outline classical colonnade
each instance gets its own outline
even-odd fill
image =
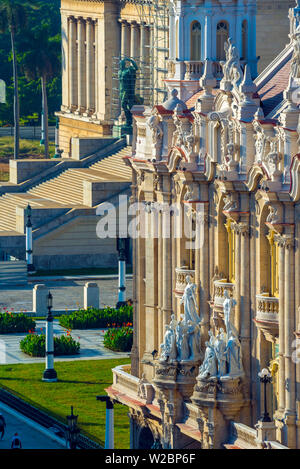
[[[97,62],[96,55],[97,49],[96,44],[98,28],[98,21],[91,18],[75,17],[72,16],[68,18],[68,36],[69,80],[69,110],[78,114],[82,114],[88,116],[92,115],[95,111],[96,107],[97,73]]]

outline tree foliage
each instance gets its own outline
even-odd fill
[[[33,73],[29,73],[28,68],[24,66],[24,61],[28,63],[29,53],[33,51],[37,51],[37,46],[36,39],[43,30],[46,33],[50,43],[57,52],[56,58],[58,63],[55,64],[52,76],[48,81],[47,86],[49,113],[49,117],[54,121],[54,112],[60,108],[61,100],[61,92],[60,47],[56,48],[60,41],[60,0],[38,0],[32,1],[21,0],[24,7],[28,4],[34,5],[39,8],[28,8],[26,11],[26,19],[22,18],[25,23],[23,30],[16,30],[16,42],[17,58],[19,70],[19,88],[20,110],[20,118],[21,124],[26,124],[32,122],[32,115],[41,115],[41,88],[40,79],[37,75],[36,65],[32,62],[32,67]],[[6,82],[7,88],[7,104],[0,104],[0,125],[13,125],[13,73],[11,48],[9,30],[0,24],[0,77]],[[2,7],[7,0],[0,0],[0,12]],[[28,48],[25,54],[24,47],[25,37]],[[25,68],[28,70],[25,76]]]

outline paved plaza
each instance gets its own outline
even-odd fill
[[[48,278],[45,280],[40,280],[23,287],[13,287],[2,289],[0,288],[0,309],[7,308],[17,311],[23,310],[32,311],[32,290],[35,283],[44,283],[51,291],[53,298],[53,310],[73,310],[83,306],[83,288],[87,280],[48,280]],[[98,284],[100,292],[100,306],[103,307],[107,305],[112,306],[116,305],[118,298],[118,278],[109,279],[93,280],[91,281]],[[127,298],[132,298],[132,278],[127,278],[126,282]]]
[[[106,359],[128,357],[130,354],[108,350],[103,345],[103,340],[105,329],[92,329],[90,330],[74,330],[70,333],[74,339],[80,342],[80,354],[66,357],[56,357],[55,360],[60,361]],[[52,293],[53,297],[53,310],[72,310],[83,306],[83,287],[87,280],[68,280],[66,281],[53,279],[49,281],[44,282]],[[18,333],[14,334],[0,334],[0,364],[35,363],[43,362],[45,358],[36,358],[30,357],[20,351],[19,342],[28,334],[24,333]],[[0,289],[0,309],[6,308],[16,311],[25,310],[32,311],[32,293],[34,283],[24,287],[12,287],[9,289]],[[94,281],[98,284],[100,291],[100,306],[102,307],[106,305],[113,306],[117,303],[118,282],[117,277],[113,279],[103,279]],[[61,327],[58,320],[54,320],[54,335],[66,334],[66,329]],[[44,333],[46,325],[44,320],[38,320],[36,330],[37,333]],[[127,298],[130,298],[132,294],[132,279],[127,279]]]

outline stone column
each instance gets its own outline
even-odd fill
[[[78,54],[77,58],[78,62],[77,70],[78,74],[78,107],[76,113],[81,114],[86,108],[86,63],[85,40],[85,21],[81,16],[78,20],[78,37],[77,42]]]
[[[74,111],[77,107],[78,102],[77,83],[77,48],[76,44],[77,28],[77,23],[75,17],[70,17],[69,20],[69,103],[71,111]]]
[[[285,348],[285,337],[284,310],[285,306],[284,302],[285,272],[285,253],[284,244],[282,236],[277,235],[279,236],[275,236],[275,240],[278,244],[279,250],[279,412],[282,414],[278,417],[282,417],[285,407],[285,362],[284,358]]]
[[[127,21],[123,20],[121,22],[121,57],[128,57],[130,53],[130,27]]]
[[[196,243],[201,242],[200,246],[197,245],[196,247],[198,251],[199,259],[199,275],[200,285],[199,304],[200,314],[202,318],[202,324],[203,326],[201,332],[207,340],[207,335],[209,327],[209,306],[208,302],[209,294],[209,237],[208,214],[208,204],[204,204],[204,209],[203,213],[199,214],[202,218],[199,221],[199,226],[197,230],[196,239]],[[197,269],[196,267],[196,278],[197,276]],[[198,242],[198,240],[199,234],[200,238]],[[200,235],[198,232],[200,230]],[[197,256],[197,250],[196,253]]]
[[[68,44],[70,40],[69,33],[69,20],[66,15],[62,14],[61,17],[61,30],[62,40],[61,38],[62,46],[62,89],[65,91],[62,94],[62,103],[61,110],[69,112],[70,108],[70,104],[69,99],[70,99],[69,80],[69,46]]]
[[[287,429],[287,443],[289,448],[296,448],[296,418],[295,371],[295,363],[293,363],[292,356],[293,351],[292,344],[295,338],[294,334],[295,328],[295,315],[294,294],[295,290],[294,277],[294,241],[292,237],[288,236],[285,239],[285,285],[284,304],[285,326],[285,409],[285,413]]]
[[[240,311],[240,298],[241,292],[240,294],[241,266],[241,248],[240,250],[241,243],[240,226],[237,222],[232,225],[232,228],[235,234],[235,291],[235,295],[236,303],[234,321],[235,327],[240,335],[241,324]]]
[[[163,315],[163,261],[162,263],[163,255],[162,229],[162,213],[163,212],[159,211],[158,216],[158,329],[158,338],[159,346],[163,341],[164,334]]]
[[[140,49],[139,53],[140,59],[140,66],[141,70],[140,81],[140,93],[142,97],[144,97],[145,79],[146,77],[144,72],[144,68],[146,56],[146,50],[145,46],[146,42],[146,36],[145,23],[142,22],[140,25]]]
[[[94,36],[94,23],[92,19],[88,18],[86,22],[86,114],[88,115],[92,114],[95,110],[95,59]]]
[[[250,260],[249,255],[250,251],[249,232],[249,227],[248,223],[239,223],[240,239],[240,312],[240,338],[243,356],[243,364],[246,376],[247,383],[245,387],[245,398],[250,400],[250,384],[251,356],[251,347],[250,343],[251,329],[250,295]],[[248,413],[249,417],[248,424],[251,425],[250,416]]]
[[[131,32],[130,51],[130,57],[134,60],[138,59],[139,57],[140,52],[139,47],[139,28],[137,23],[136,22],[132,22],[131,25]]]
[[[163,252],[162,256],[163,274],[163,330],[166,324],[169,324],[171,318],[172,306],[172,271],[171,273],[172,266],[171,251],[172,247],[170,233],[170,216],[169,207],[166,205],[165,209],[163,209],[162,218],[162,242],[163,246],[162,250]]]
[[[98,59],[99,61],[98,52],[98,22],[96,19],[94,22],[94,75],[94,108],[95,108],[94,112],[92,116],[93,119],[97,119],[97,114],[99,106],[98,101]]]

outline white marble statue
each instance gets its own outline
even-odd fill
[[[227,359],[226,351],[227,347],[226,342],[226,334],[225,334],[223,329],[221,327],[219,335],[218,334],[214,343],[214,347],[218,364],[218,376],[222,376],[226,375],[227,371],[227,364],[226,357]]]
[[[228,377],[234,377],[241,376],[243,373],[241,346],[239,341],[235,335],[231,333],[228,340],[226,350],[228,366]]]
[[[201,340],[200,329],[199,325],[196,324],[190,321],[188,321],[188,339],[190,354],[190,359],[193,360],[198,360],[200,357]]]
[[[236,301],[232,298],[230,298],[228,289],[225,289],[224,294],[225,299],[223,305],[224,316],[224,320],[226,328],[227,337],[229,337],[231,332],[237,337],[238,335],[236,330],[232,322],[232,313],[233,309],[236,304]]]
[[[200,368],[199,369],[199,376],[197,376],[201,379],[213,378],[217,376],[217,361],[215,351],[213,346],[207,341],[205,342],[206,348],[204,360]]]
[[[183,320],[178,323],[176,330],[176,339],[178,355],[178,360],[181,361],[185,361],[189,360],[190,354],[189,342],[188,327],[188,323],[184,320]]]
[[[171,325],[165,325],[165,332],[164,341],[162,345],[160,346],[161,350],[159,362],[163,362],[175,360],[176,360],[177,355],[176,338],[175,331],[169,326]]]
[[[187,284],[185,288],[184,293],[181,300],[181,305],[183,302],[184,306],[184,312],[185,320],[187,321],[191,321],[195,323],[199,323],[201,321],[197,312],[197,305],[195,292],[196,288],[195,284],[191,283],[191,279],[189,275],[186,278]]]

